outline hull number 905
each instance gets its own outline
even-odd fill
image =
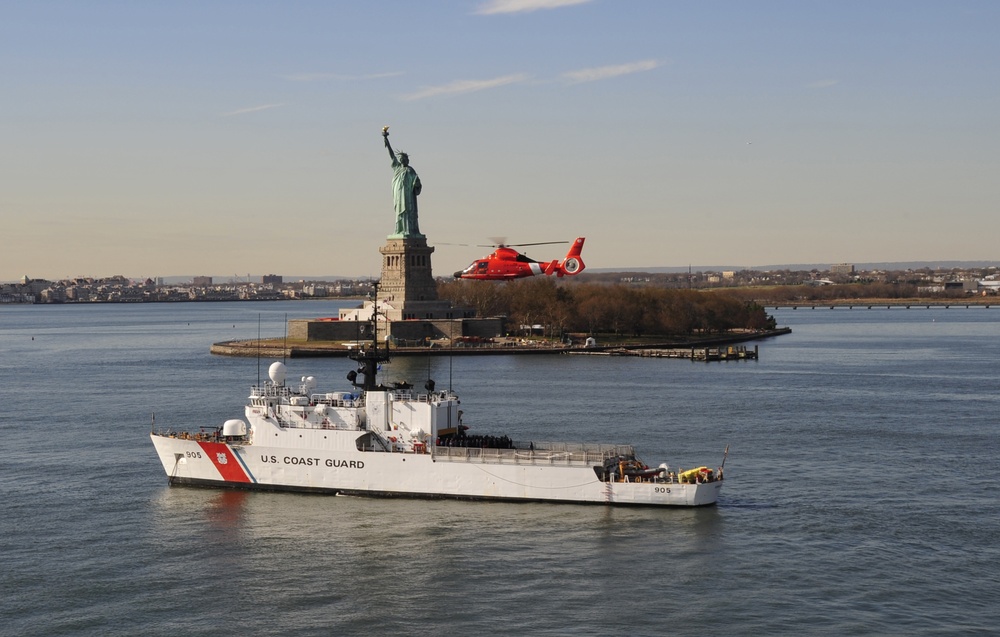
[[[654,487],[654,492],[657,493],[667,494],[671,493],[671,492],[670,488],[662,487]]]

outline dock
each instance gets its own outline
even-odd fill
[[[759,348],[755,345],[752,350],[745,346],[736,346],[708,348],[665,348],[631,349],[619,348],[600,351],[582,351],[578,350],[566,352],[570,354],[619,356],[629,356],[649,358],[663,358],[688,359],[694,362],[730,361],[747,360],[758,360]]]
[[[796,310],[803,309],[848,309],[852,310],[859,309],[885,309],[889,310],[896,309],[968,309],[979,308],[990,309],[998,304],[987,302],[953,302],[895,301],[804,301],[795,303],[767,303],[764,308],[777,310],[786,309]]]

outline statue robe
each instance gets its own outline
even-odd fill
[[[412,167],[403,165],[394,157],[392,165],[394,171],[393,182],[394,206],[396,213],[396,219],[395,234],[402,236],[421,236],[418,225],[417,197],[421,190],[421,184],[418,175]]]

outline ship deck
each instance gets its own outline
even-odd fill
[[[476,462],[496,464],[514,464],[578,466],[602,464],[607,460],[621,457],[634,458],[634,448],[630,445],[613,445],[578,443],[540,442],[533,443],[515,443],[514,448],[464,447],[434,446],[431,451],[437,461],[466,462]]]

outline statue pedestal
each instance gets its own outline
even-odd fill
[[[460,336],[493,337],[504,333],[504,321],[499,317],[480,319],[472,307],[453,307],[450,302],[438,299],[436,283],[432,275],[431,256],[434,250],[423,236],[390,237],[379,250],[383,257],[381,277],[376,301],[368,300],[359,308],[340,310],[339,321],[305,320],[289,321],[289,333],[308,341],[360,341],[371,337],[369,323],[377,302],[378,316],[376,337],[380,343],[388,341],[411,346],[427,344],[431,341],[443,339],[450,343]]]
[[[395,320],[442,318],[451,313],[450,303],[438,300],[436,283],[432,274],[431,255],[435,248],[428,245],[424,236],[395,237],[390,236],[384,246],[379,249],[383,259],[381,278],[378,294],[378,300],[391,308],[387,317],[390,321]]]

